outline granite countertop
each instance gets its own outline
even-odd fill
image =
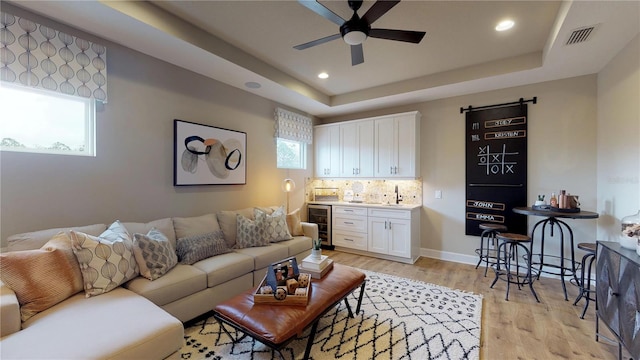
[[[388,204],[390,205],[379,203],[375,204],[362,202],[363,203],[358,203],[339,201],[309,201],[306,203],[311,204],[323,205],[342,206],[358,207],[375,208],[391,209],[412,210],[423,206],[420,204]]]

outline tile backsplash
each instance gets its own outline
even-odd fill
[[[395,202],[395,196],[394,189],[397,184],[399,193],[402,197],[402,204],[421,204],[422,200],[422,179],[410,180],[362,179],[322,179],[306,178],[305,185],[305,199],[308,201],[314,201],[315,188],[336,188],[337,190],[339,201],[343,201],[344,194],[345,190],[354,190],[354,196],[360,196],[363,202],[368,203],[380,203]],[[358,194],[355,190],[362,188],[362,192]]]

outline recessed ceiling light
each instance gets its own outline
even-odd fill
[[[329,76],[329,74],[325,72],[321,72],[323,73],[318,74],[318,78],[323,79],[327,79]]]
[[[510,29],[514,26],[514,21],[510,20],[505,20],[498,23],[498,24],[495,28],[496,31],[504,31]]]
[[[256,89],[261,88],[261,84],[256,82],[246,82],[244,85],[248,88],[252,89]]]

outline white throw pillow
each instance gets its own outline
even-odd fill
[[[270,242],[277,242],[291,239],[292,237],[288,229],[284,207],[280,207],[271,214],[268,214],[258,209],[255,209],[255,217],[259,227],[260,227],[261,236],[264,243],[268,244]]]
[[[70,231],[73,251],[78,261],[82,275],[86,297],[95,296],[109,292],[129,280],[135,278],[138,274],[138,267],[133,252],[133,242],[119,231],[120,223],[116,222],[99,237],[93,236],[80,232]],[[103,235],[109,238],[102,237]]]

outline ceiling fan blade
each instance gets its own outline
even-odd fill
[[[388,1],[386,0],[379,0],[371,6],[362,18],[370,25],[383,15],[393,7],[401,1],[399,0]]]
[[[335,34],[329,36],[312,41],[302,44],[295,46],[294,45],[294,49],[301,50],[309,48],[318,45],[337,39],[341,38],[341,34]]]
[[[363,49],[362,44],[357,44],[359,45],[351,45],[351,50],[352,66],[354,66],[360,64],[364,62]]]
[[[304,6],[321,16],[331,21],[340,26],[347,20],[342,18],[327,8],[316,0],[311,1],[307,0],[298,0],[299,3]]]
[[[413,43],[418,43],[422,40],[426,33],[417,31],[398,30],[386,29],[371,29],[369,33],[369,37],[391,40],[408,42]]]

